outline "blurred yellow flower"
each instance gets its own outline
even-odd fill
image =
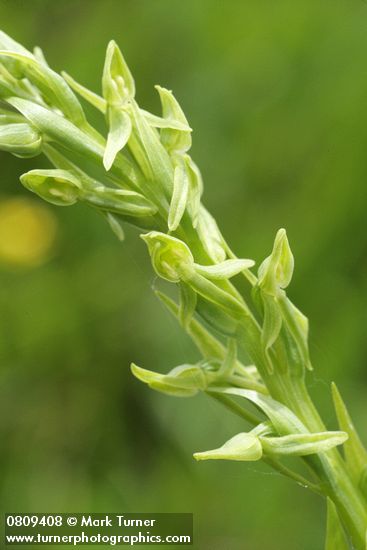
[[[28,267],[41,264],[46,261],[49,257],[55,241],[57,230],[57,221],[51,210],[47,206],[30,199],[23,197],[12,197],[10,198],[0,198],[0,263],[10,266]]]

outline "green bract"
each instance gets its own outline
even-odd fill
[[[147,112],[136,102],[134,79],[116,43],[112,41],[108,44],[102,79],[102,96],[87,89],[65,73],[59,75],[49,67],[41,50],[29,51],[0,31],[0,149],[21,156],[29,157],[44,153],[53,168],[31,171],[20,177],[23,185],[46,201],[63,206],[83,202],[101,213],[120,240],[124,237],[123,224],[130,223],[138,227],[148,248],[156,275],[174,285],[178,297],[172,298],[157,289],[156,294],[193,340],[201,356],[195,364],[184,363],[164,375],[132,365],[132,373],[151,388],[169,395],[189,397],[202,393],[222,404],[241,418],[246,426],[219,449],[194,454],[197,460],[218,459],[244,461],[261,459],[277,471],[328,499],[327,550],[366,549],[367,507],[367,454],[335,385],[332,390],[340,431],[327,430],[306,388],[307,370],[311,368],[308,344],[308,320],[286,295],[295,266],[285,229],[278,230],[271,254],[260,264],[257,277],[251,270],[254,261],[236,257],[223,236],[216,221],[202,203],[203,181],[199,168],[188,153],[192,143],[191,129],[180,105],[169,90],[157,86],[162,106],[162,116]],[[106,124],[102,133],[90,125],[75,92],[104,115]],[[299,463],[288,466],[284,460],[290,456]],[[343,445],[343,454],[334,447]],[[249,284],[250,292],[243,289]]]

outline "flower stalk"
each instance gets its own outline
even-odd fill
[[[337,389],[333,385],[333,398],[340,429],[332,432],[326,428],[307,390],[305,373],[312,368],[308,345],[308,320],[288,298],[286,291],[292,279],[294,260],[284,228],[277,233],[272,251],[254,274],[253,260],[236,258],[222,235],[215,220],[202,204],[203,182],[199,169],[189,154],[192,141],[192,131],[180,106],[171,91],[156,86],[162,105],[162,115],[156,115],[141,109],[136,101],[134,79],[117,45],[113,41],[108,45],[102,79],[102,96],[92,92],[65,73],[59,75],[50,68],[38,47],[33,53],[0,32],[0,149],[20,157],[47,156],[52,166],[46,170],[33,170],[20,177],[21,184],[50,203],[61,206],[83,202],[103,215],[116,235],[122,240],[124,223],[140,228],[157,275],[177,287],[177,302],[158,291],[157,295],[197,345],[201,357],[195,365],[182,364],[164,375],[132,365],[133,374],[152,388],[169,395],[191,397],[201,391],[219,401],[250,424],[251,430],[235,435],[217,449],[194,454],[196,460],[219,459],[245,461],[263,460],[280,472],[327,498],[328,506],[328,528],[325,548],[365,550],[367,522],[367,455]],[[107,122],[104,136],[89,124],[77,95],[101,112]],[[251,288],[251,301],[241,295],[234,278],[243,274]],[[307,467],[308,477],[286,466],[283,459],[289,456],[297,457],[302,468]],[[248,403],[256,406],[258,415],[247,409]],[[239,358],[245,354],[251,364],[244,364]]]

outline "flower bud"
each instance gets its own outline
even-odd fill
[[[157,274],[164,279],[173,282],[177,283],[183,278],[194,272],[194,259],[190,250],[185,243],[175,238],[159,232],[151,232],[141,236],[147,245],[151,256],[153,266]]]
[[[162,128],[160,134],[161,142],[170,153],[186,153],[190,148],[192,143],[191,134],[191,129],[188,124],[188,122],[179,104],[173,95],[172,92],[157,85],[156,88],[160,96],[162,107],[163,118],[167,120],[174,120],[182,124],[184,129]]]
[[[33,170],[21,176],[20,179],[22,184],[31,191],[35,193],[45,200],[53,204],[61,206],[66,206],[74,204],[78,199],[81,185],[77,178],[70,172],[63,170],[52,169],[50,170]]]
[[[280,289],[285,289],[289,284],[292,277],[294,266],[294,260],[288,241],[285,229],[280,229],[276,236],[272,252],[270,256],[264,260],[259,269],[259,285],[263,291],[274,296],[278,294]]]
[[[55,107],[62,111],[65,117],[78,126],[83,127],[86,123],[86,119],[81,105],[75,95],[66,82],[59,74],[52,70],[43,62],[39,62],[30,52],[8,51],[0,51],[0,58],[5,61],[9,60],[14,62],[22,73],[21,78],[26,77],[32,84],[36,86],[42,96],[46,101],[46,103]]]
[[[247,461],[256,461],[262,458],[262,447],[258,437],[255,434],[251,433],[240,433],[229,440],[221,447],[216,449],[204,452],[199,452],[194,454],[194,458],[197,460],[217,459],[222,460]]]
[[[134,376],[144,383],[148,384],[151,388],[166,394],[184,397],[189,397],[195,395],[200,391],[206,390],[206,379],[204,373],[198,365],[185,364],[174,368],[166,375],[147,370],[132,364],[131,369]]]
[[[0,150],[6,151],[12,153],[17,156],[26,158],[36,156],[41,153],[42,138],[40,133],[33,127],[26,123],[14,123],[10,124],[0,125]]]

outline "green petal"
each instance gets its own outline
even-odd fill
[[[188,131],[192,131],[188,124],[177,120],[172,119],[168,119],[161,117],[155,115],[141,108],[140,110],[146,120],[152,127],[157,128],[168,128],[174,130]]]
[[[218,280],[224,280],[228,279],[237,275],[246,269],[248,269],[254,266],[255,262],[249,259],[235,259],[231,260],[227,260],[214,265],[206,266],[195,264],[195,268],[196,272],[205,277],[209,279]]]
[[[108,111],[109,129],[106,147],[103,159],[103,163],[106,171],[109,171],[113,164],[116,156],[125,146],[128,141],[131,134],[132,128],[131,120],[128,114],[120,108],[110,107]]]

